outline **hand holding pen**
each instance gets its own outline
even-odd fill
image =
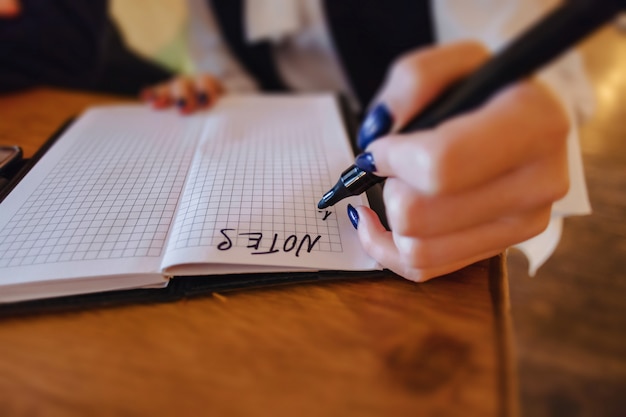
[[[479,44],[466,42],[425,50],[408,55],[397,63],[379,97],[379,102],[364,123],[359,136],[360,144],[370,144],[355,162],[364,170],[387,178],[383,195],[391,231],[387,231],[380,222],[376,213],[366,207],[349,208],[349,215],[357,229],[365,250],[382,265],[411,280],[422,281],[456,270],[482,259],[498,254],[511,245],[525,240],[541,232],[549,221],[552,202],[563,196],[568,188],[566,139],[569,125],[565,112],[550,91],[536,81],[525,81],[501,91],[479,108],[440,124],[437,128],[402,134],[386,134],[397,131],[453,82],[469,73],[488,59],[488,53]]]
[[[571,0],[564,3],[533,26],[493,58],[471,70],[464,64],[485,61],[485,52],[470,44],[450,45],[409,55],[397,63],[379,98],[380,102],[365,120],[360,135],[360,144],[368,143],[389,132],[401,130],[404,134],[387,136],[371,144],[341,176],[336,185],[322,197],[317,207],[327,207],[351,195],[359,194],[388,177],[384,192],[384,200],[391,232],[386,231],[372,210],[348,206],[348,214],[367,252],[382,265],[411,280],[422,281],[457,269],[501,252],[509,246],[535,236],[548,226],[552,203],[567,193],[569,185],[566,142],[568,123],[564,109],[547,88],[529,78],[533,73],[612,18],[626,7],[626,0]]]

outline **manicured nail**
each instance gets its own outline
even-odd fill
[[[365,171],[371,173],[376,171],[376,168],[373,156],[370,152],[366,152],[358,155],[355,160],[355,165]]]
[[[176,105],[180,110],[185,109],[187,103],[185,98],[180,98],[176,100]]]
[[[389,132],[393,124],[393,118],[385,104],[379,104],[370,112],[361,126],[358,136],[358,145],[360,149],[364,149],[373,141]]]
[[[208,105],[208,98],[209,98],[207,93],[202,91],[203,92],[198,92],[196,96],[197,101],[200,106],[205,106],[207,103]]]
[[[348,204],[347,209],[348,216],[352,224],[355,229],[358,229],[359,217],[357,210],[350,204]]]

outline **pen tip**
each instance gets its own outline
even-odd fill
[[[349,191],[343,184],[343,183],[340,179],[335,186],[330,190],[324,194],[322,198],[318,204],[318,209],[324,209],[334,205],[343,199],[352,195]]]
[[[330,206],[330,202],[335,193],[334,189],[332,189],[327,192],[324,195],[317,205],[318,209],[324,209]]]

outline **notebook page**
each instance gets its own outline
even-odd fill
[[[376,263],[364,253],[346,213],[347,204],[366,204],[365,196],[355,196],[325,210],[317,210],[317,201],[336,181],[339,175],[353,160],[335,99],[331,95],[316,96],[233,96],[224,98],[207,114],[206,127],[192,165],[169,241],[163,264],[167,274],[224,273],[246,271],[241,265],[256,265],[251,270],[268,270],[258,266],[273,266],[273,271],[292,270],[300,268],[317,269],[364,270],[375,269]],[[232,264],[238,267],[209,266],[209,264]]]
[[[135,278],[110,284],[119,288],[155,282],[155,277],[160,275],[159,267],[167,235],[202,126],[202,116],[182,118],[174,111],[158,113],[144,106],[118,106],[98,108],[88,111],[62,136],[0,205],[0,282],[2,286],[107,275],[124,274]],[[150,272],[153,277],[136,275]]]

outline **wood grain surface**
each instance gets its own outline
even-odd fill
[[[268,415],[381,416],[500,416],[516,414],[515,378],[512,366],[508,295],[502,257],[496,257],[424,284],[415,284],[390,275],[386,278],[287,286],[220,294],[178,302],[99,309],[0,320],[0,416],[84,416],[197,415],[232,416]],[[68,118],[89,105],[121,102],[121,98],[45,89],[0,97],[0,144],[19,144],[31,156],[49,135]]]
[[[588,417],[626,417],[626,279],[626,19],[622,19],[622,28],[612,25],[607,26],[582,44],[580,49],[594,89],[596,102],[594,115],[582,126],[581,143],[588,190],[593,210],[593,215],[566,219],[561,242],[555,253],[535,277],[527,277],[527,263],[522,254],[514,253],[509,256],[509,269],[517,351],[519,355],[519,370],[523,415],[535,417],[569,416]]]

